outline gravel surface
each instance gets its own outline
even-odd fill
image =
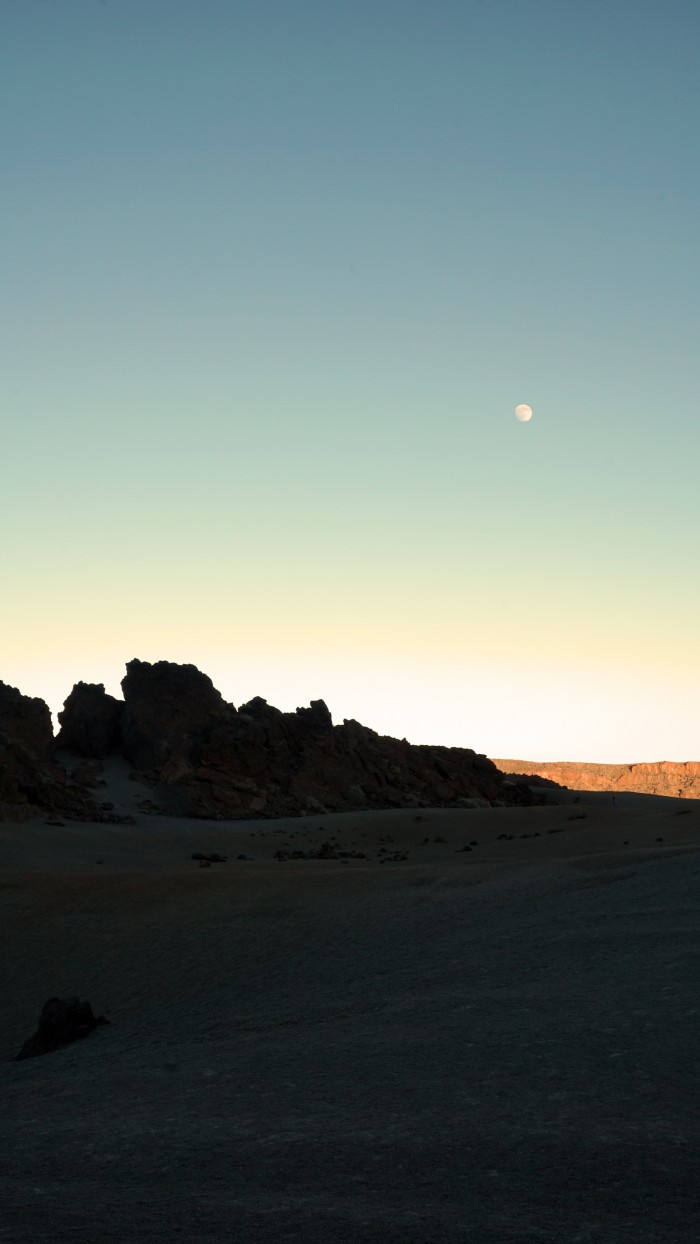
[[[233,868],[116,870],[103,876],[73,871],[5,874],[0,884],[3,946],[2,1111],[0,1118],[0,1240],[20,1244],[150,1241],[334,1244],[506,1244],[517,1241],[689,1244],[699,1237],[697,1063],[700,963],[700,854],[691,846],[556,862],[553,838],[548,858],[513,869],[476,870],[451,847],[442,865],[348,868],[322,864],[260,865],[247,881]],[[78,1044],[28,1062],[11,1061],[53,991],[80,994],[114,1021]]]

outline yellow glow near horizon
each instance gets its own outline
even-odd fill
[[[667,669],[592,667],[573,672],[568,664],[553,660],[533,661],[527,668],[513,659],[456,662],[406,658],[405,654],[315,651],[311,649],[227,650],[199,646],[142,646],[124,659],[92,652],[12,661],[3,680],[47,701],[56,714],[75,681],[102,682],[109,693],[119,697],[126,659],[167,660],[193,664],[209,676],[225,698],[238,706],[258,694],[286,712],[317,698],[325,698],[336,722],[351,716],[373,729],[415,742],[467,747],[490,755],[526,759],[571,760],[616,763],[667,759],[692,760],[686,740],[700,735],[700,669],[669,677]]]

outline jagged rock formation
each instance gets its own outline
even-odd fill
[[[0,728],[14,743],[32,753],[40,761],[48,758],[53,744],[53,731],[50,712],[47,705],[40,699],[22,695],[17,689],[0,682]]]
[[[24,696],[18,690],[0,682],[0,820],[24,820],[43,815],[66,816],[72,819],[85,820],[106,819],[90,798],[81,775],[70,777],[52,758],[54,743],[52,724],[48,707],[41,699]]]
[[[104,759],[117,747],[120,736],[120,727],[124,704],[106,693],[103,685],[80,682],[75,685],[58,716],[61,729],[56,742],[58,747],[89,759]]]
[[[159,808],[185,816],[237,818],[408,806],[448,806],[468,796],[514,803],[528,798],[525,788],[507,788],[493,763],[467,749],[416,746],[381,736],[351,720],[334,727],[328,707],[319,699],[293,713],[283,713],[258,697],[238,709],[226,703],[208,678],[193,666],[131,661],[122,684],[125,704],[121,727],[121,748],[140,778],[153,787]]]
[[[116,752],[130,761],[135,777],[153,789],[147,810],[202,818],[247,818],[400,807],[447,806],[533,802],[527,783],[507,782],[491,760],[468,749],[414,745],[378,734],[352,720],[336,727],[323,700],[285,714],[258,697],[238,709],[223,700],[209,678],[192,665],[130,661],[122,683],[123,703],[106,694],[102,684],[77,683],[59,715],[60,733],[54,742],[48,706],[0,683],[0,819],[25,819],[47,813],[83,820],[123,820],[95,805],[88,791],[96,783],[101,760]],[[78,758],[83,762],[68,775],[66,759]]]
[[[662,762],[619,765],[591,764],[568,762],[533,762],[497,759],[495,763],[499,770],[512,775],[526,776],[531,781],[536,775],[572,789],[638,793],[700,799],[700,762]]]
[[[209,678],[192,665],[179,665],[163,661],[154,664],[133,660],[127,666],[127,673],[121,684],[124,695],[124,710],[121,722],[121,750],[139,772],[157,773],[165,765],[175,763],[188,755],[193,741],[213,723],[227,721],[236,711],[226,703]]]

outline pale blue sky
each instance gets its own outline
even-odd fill
[[[5,0],[0,17],[0,128],[3,169],[0,399],[3,425],[1,678],[59,705],[76,677],[116,683],[130,657],[194,660],[235,703],[257,692],[286,707],[322,694],[334,712],[419,741],[459,743],[498,755],[599,760],[697,759],[700,707],[698,532],[700,528],[697,238],[700,209],[698,46],[700,11],[692,2],[565,5],[557,2],[247,3],[171,0]],[[536,411],[531,425],[517,425],[512,408],[524,400]]]

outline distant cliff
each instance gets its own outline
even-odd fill
[[[672,762],[667,761],[621,765],[593,764],[570,762],[536,762],[495,758],[494,763],[503,773],[531,777],[538,776],[575,790],[634,792],[655,795],[700,799],[700,761]]]

